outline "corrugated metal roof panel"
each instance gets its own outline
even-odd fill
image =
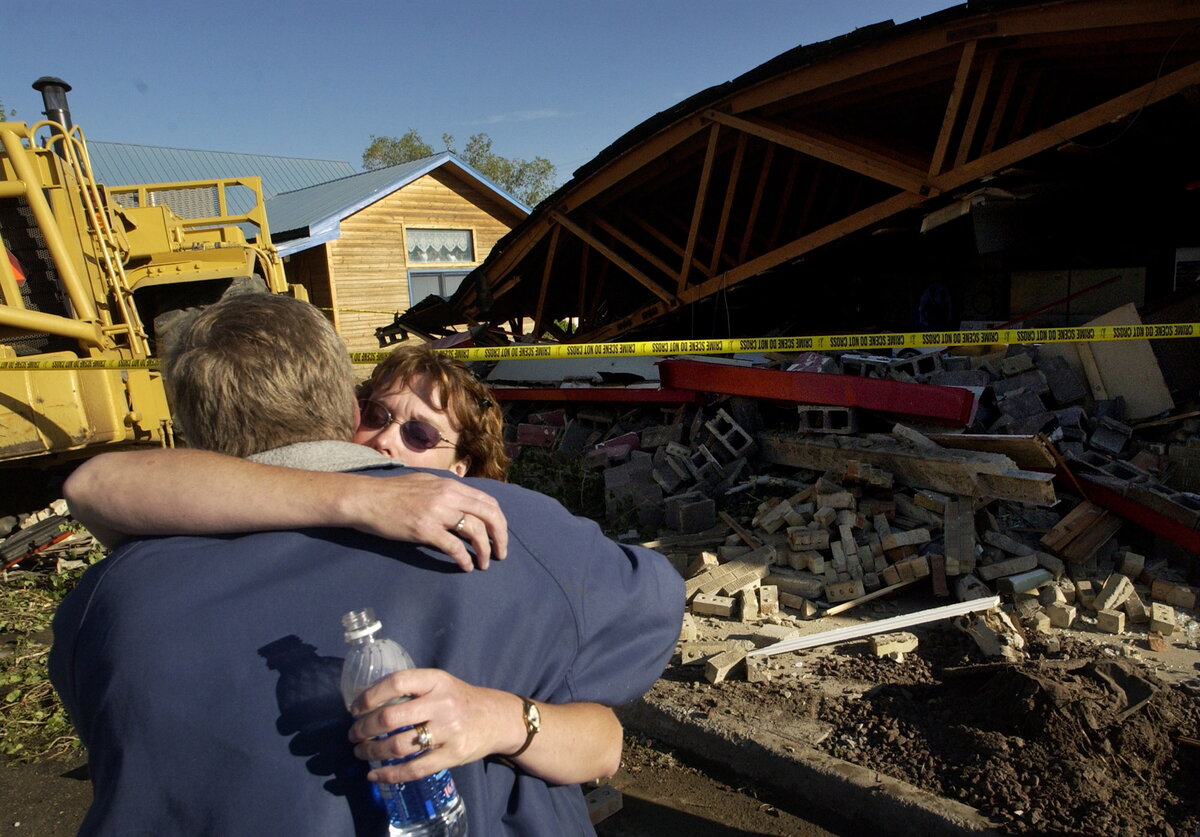
[[[229,177],[259,176],[266,198],[353,175],[356,171],[350,163],[343,161],[174,148],[88,140],[88,148],[97,181],[107,185],[127,185]]]

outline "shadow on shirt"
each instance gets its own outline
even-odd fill
[[[275,725],[281,736],[291,736],[289,751],[296,756],[306,758],[306,768],[315,775],[332,777],[323,785],[328,794],[344,798],[351,814],[356,835],[379,835],[386,830],[386,815],[374,796],[371,783],[365,780],[369,765],[355,757],[347,736],[352,720],[343,703],[340,690],[342,658],[317,656],[315,647],[290,634],[257,650],[269,668],[279,673],[276,694],[280,714]]]

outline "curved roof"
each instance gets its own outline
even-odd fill
[[[1017,200],[1056,180],[1087,184],[1145,162],[1160,179],[1196,157],[1186,137],[1199,123],[1187,92],[1200,82],[1200,4],[1158,0],[1060,0],[1053,2],[1010,1],[963,4],[899,26],[886,21],[822,43],[795,48],[724,84],[702,91],[635,127],[590,161],[497,245],[483,264],[467,278],[442,315],[446,322],[499,324],[533,317],[537,334],[558,332],[554,322],[576,317],[580,328],[569,339],[602,340],[633,332],[650,332],[689,309],[773,277],[787,277],[789,294],[805,291],[805,263],[841,248],[867,249],[898,228],[915,235],[936,225],[935,212],[953,218],[986,201]],[[820,281],[832,281],[827,264]]]

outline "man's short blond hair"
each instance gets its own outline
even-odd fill
[[[308,302],[279,295],[257,293],[232,296],[205,309],[171,345],[164,360],[164,380],[171,396],[173,417],[189,446],[243,457],[299,441],[351,440],[354,430],[354,373],[347,349],[326,318]]]

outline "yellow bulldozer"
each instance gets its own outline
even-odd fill
[[[277,253],[271,244],[259,177],[252,177],[106,188],[94,181],[83,131],[72,125],[65,95],[71,87],[58,78],[42,77],[32,86],[42,94],[47,119],[33,124],[0,121],[0,331],[0,464],[45,465],[128,445],[172,445],[174,441],[167,397],[154,360],[187,313],[229,294],[256,291],[303,296],[303,288],[288,285]]]

